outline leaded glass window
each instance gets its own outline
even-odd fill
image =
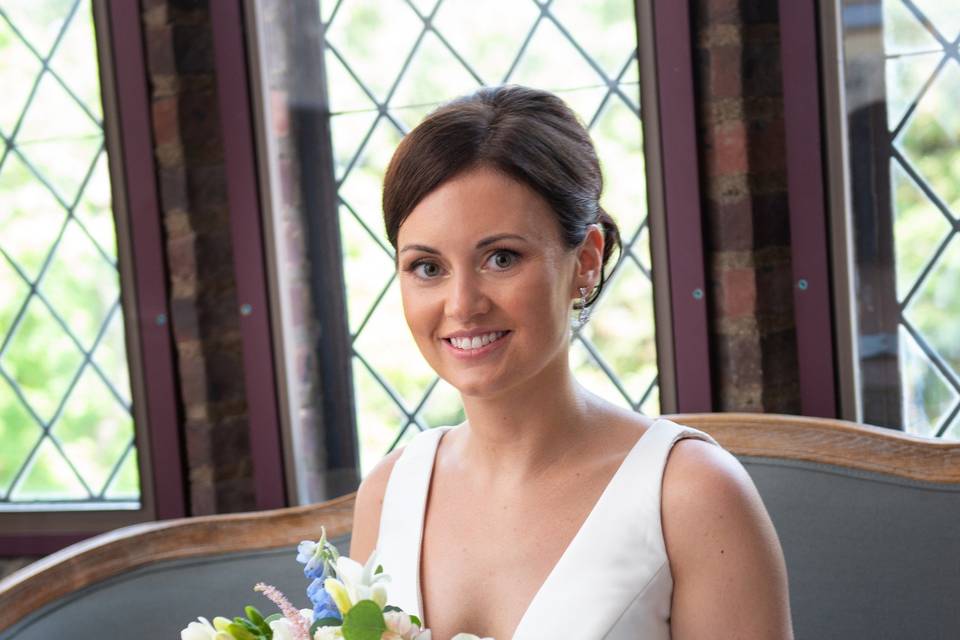
[[[134,434],[109,169],[105,146],[95,30],[90,0],[0,0],[0,142],[0,443],[0,511],[63,509],[135,509],[140,507],[140,479]]]
[[[856,329],[861,417],[867,422],[898,427],[922,435],[960,438],[960,167],[960,3],[956,0],[845,0],[840,3],[845,84],[844,91],[848,136]]]
[[[392,251],[384,235],[380,204],[381,182],[389,158],[403,135],[438,104],[486,84],[517,83],[547,89],[560,95],[580,116],[596,142],[605,178],[604,207],[619,221],[625,246],[588,326],[574,335],[571,356],[577,377],[593,390],[623,406],[655,414],[659,412],[652,288],[634,3],[628,0],[397,0],[342,0],[320,2],[321,18],[325,26],[325,59],[338,193],[361,463],[364,474],[387,452],[419,431],[436,425],[457,423],[463,419],[457,392],[437,377],[420,355],[403,322]]]

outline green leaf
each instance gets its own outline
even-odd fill
[[[234,618],[234,623],[240,625],[255,636],[258,637],[262,635],[262,630],[256,625],[249,620],[241,617]]]
[[[387,628],[380,606],[371,600],[362,600],[351,607],[344,617],[342,629],[345,640],[380,640],[382,634]]]
[[[384,570],[382,565],[378,565],[376,569],[375,570],[375,575],[383,573]]]
[[[412,623],[419,627],[422,627],[422,623],[421,621],[416,615],[410,614],[409,616],[411,623]]]
[[[402,612],[402,609],[396,606],[392,605],[386,605],[383,609],[384,612],[388,612],[393,611],[398,612]]]
[[[258,636],[248,630],[242,625],[235,623],[231,623],[226,630],[237,640],[258,640]]]
[[[247,617],[260,632],[262,634],[272,638],[272,632],[268,624],[259,610],[255,606],[248,605],[243,609]]]
[[[265,618],[265,622],[268,626],[271,622],[281,619],[283,617],[282,613],[274,613]]]
[[[257,608],[251,605],[247,605],[244,609],[244,613],[251,622],[258,627],[262,625],[264,621],[264,618]]]

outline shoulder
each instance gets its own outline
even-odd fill
[[[356,495],[353,520],[353,529],[351,539],[350,557],[363,563],[376,545],[384,496],[393,468],[405,449],[401,447],[384,456],[361,482]]]
[[[717,500],[734,509],[744,501],[751,501],[754,496],[759,498],[752,480],[740,462],[726,450],[710,442],[692,437],[685,437],[674,444],[670,452],[664,473],[663,486],[663,508],[666,515],[686,516],[691,508],[701,508],[716,504]]]
[[[761,499],[752,480],[740,462],[731,453],[707,441],[685,437],[674,445],[669,455],[663,478],[661,505],[664,534],[669,550],[702,547],[702,536],[709,535],[713,537],[741,533],[738,529],[752,529],[764,526],[769,520]]]
[[[752,479],[737,459],[722,448],[703,440],[682,439],[673,446],[664,474],[661,504],[663,532],[670,566],[675,581],[673,628],[676,634],[700,637],[695,631],[707,631],[697,626],[712,618],[713,630],[741,637],[789,637],[789,606],[785,563],[775,529]],[[778,630],[772,635],[765,635],[772,630]]]

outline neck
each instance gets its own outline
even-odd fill
[[[562,356],[531,380],[494,397],[462,397],[467,419],[460,448],[463,462],[485,476],[509,483],[530,481],[568,456],[575,455],[589,425],[588,415],[592,405],[591,395],[575,381],[566,358]]]

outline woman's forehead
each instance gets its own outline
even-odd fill
[[[451,244],[460,241],[478,240],[489,235],[510,233],[523,236],[534,242],[544,242],[554,239],[559,240],[558,222],[548,203],[534,190],[496,170],[479,167],[446,182],[426,196],[413,210],[398,230],[398,244],[402,248],[406,242]]]

